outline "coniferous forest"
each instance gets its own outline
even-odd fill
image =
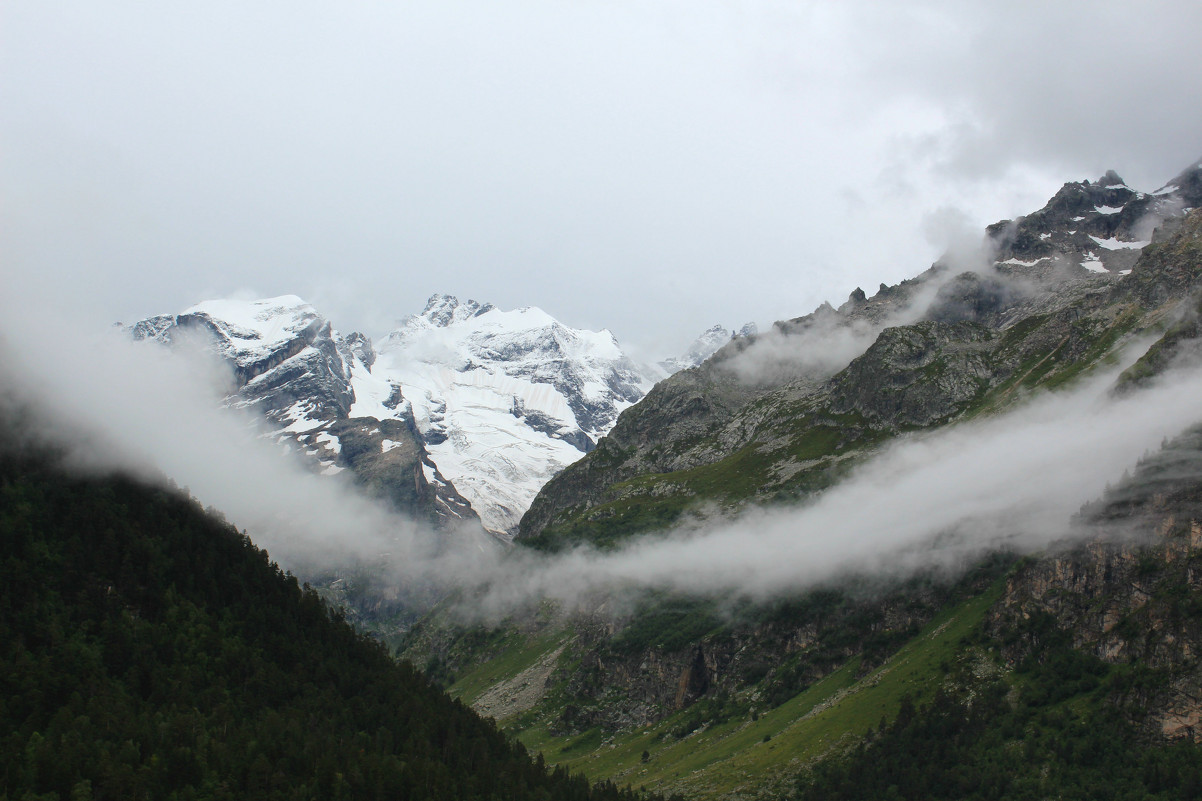
[[[420,799],[632,799],[633,792],[549,768],[494,726],[432,686],[421,674],[354,629],[233,527],[204,512],[193,500],[125,478],[70,477],[43,454],[0,454],[0,799]]]

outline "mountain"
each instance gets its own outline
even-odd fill
[[[748,337],[758,332],[754,323],[747,323],[739,331],[731,331],[719,325],[715,325],[704,332],[693,342],[683,354],[661,361],[659,365],[667,375],[698,366],[734,338],[740,336]]]
[[[206,514],[191,500],[126,479],[70,475],[52,455],[12,447],[24,437],[0,420],[0,572],[5,584],[0,613],[0,797],[52,799],[131,798],[428,798],[451,799],[549,798],[634,800],[640,796],[607,783],[595,785],[562,769],[551,770],[488,722],[433,687],[413,666],[395,661],[380,644],[356,632],[309,588],[283,572],[233,526]]]
[[[399,387],[410,405],[417,429],[435,464],[471,503],[490,531],[511,532],[541,486],[556,472],[585,455],[616,421],[619,413],[645,395],[655,378],[624,355],[612,333],[571,329],[535,307],[506,312],[489,305],[435,294],[422,313],[408,317],[381,341],[369,374],[356,384],[356,413],[386,419],[389,387]]]
[[[440,611],[411,628],[404,646],[462,697],[565,766],[708,798],[858,798],[1197,797],[1202,788],[1202,686],[1196,656],[1202,649],[1196,611],[1202,608],[1202,471],[1194,429],[1130,466],[1129,475],[1072,518],[1049,524],[1073,536],[1039,553],[981,553],[953,569],[828,577],[817,586],[766,600],[664,590],[589,599],[587,607],[513,617],[494,626],[467,626]],[[1174,366],[1202,364],[1202,165],[1194,165],[1156,193],[1135,192],[1114,175],[1065,185],[1041,211],[991,226],[979,253],[950,254],[913,278],[788,321],[727,344],[697,368],[677,372],[626,411],[596,449],[548,482],[522,520],[516,545],[555,551],[582,544],[611,549],[682,520],[717,520],[753,505],[779,509],[819,503],[856,468],[893,444],[974,420],[1002,426],[1056,393],[1123,371],[1106,391],[1135,399]],[[821,535],[835,542],[847,536],[835,519]],[[909,509],[880,509],[904,524]],[[1053,481],[1034,467],[1024,481]]]
[[[218,355],[232,370],[229,404],[258,412],[279,441],[293,443],[327,474],[348,470],[356,483],[405,512],[446,525],[481,521],[489,530],[506,536],[548,477],[590,451],[626,408],[647,393],[655,376],[626,357],[611,333],[570,329],[536,307],[505,312],[490,305],[435,294],[421,313],[407,317],[376,346],[361,332],[343,336],[311,306],[293,295],[253,301],[220,300],[201,303],[180,314],[145,319],[130,328],[133,337],[179,347],[191,342]]]
[[[968,259],[945,258],[917,276],[870,296],[858,289],[837,309],[827,303],[807,316],[776,323],[770,331],[733,340],[697,369],[677,373],[656,386],[641,403],[626,412],[593,453],[564,470],[544,487],[521,522],[518,540],[553,549],[581,540],[607,544],[640,531],[669,524],[690,508],[716,502],[723,507],[800,497],[828,486],[854,462],[903,431],[945,424],[968,415],[1012,405],[1038,386],[1061,383],[1110,353],[1116,344],[1165,320],[1193,285],[1187,283],[1155,290],[1138,288],[1161,281],[1164,268],[1135,269],[1136,262],[1151,246],[1153,226],[1166,241],[1189,216],[1202,168],[1195,166],[1153,195],[1133,191],[1111,172],[1098,181],[1067,184],[1037,213],[988,227],[985,250]]]
[[[320,472],[333,475],[346,470],[365,491],[388,502],[396,510],[442,525],[479,520],[467,501],[438,472],[417,431],[410,409],[398,390],[382,402],[389,415],[371,419],[356,413],[355,377],[366,372],[375,355],[368,338],[356,332],[345,338],[317,310],[294,295],[258,300],[217,300],[200,303],[177,315],[161,315],[138,322],[128,329],[135,339],[155,341],[173,347],[201,349],[215,354],[229,370],[228,404],[253,411],[265,421],[269,435],[305,454]]]

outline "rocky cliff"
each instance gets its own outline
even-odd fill
[[[1201,427],[1185,433],[1142,461],[1125,480],[1083,511],[1078,525],[1095,534],[1090,540],[1024,563],[1008,580],[1004,596],[990,612],[988,627],[997,634],[1021,631],[1021,636],[1006,636],[1005,658],[1013,665],[1038,655],[1048,639],[1059,636],[1107,663],[1125,665],[1153,678],[1129,689],[1129,696],[1119,699],[1152,735],[1202,742],[1202,564],[1202,431]]]

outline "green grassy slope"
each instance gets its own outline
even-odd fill
[[[560,690],[552,687],[539,707],[500,721],[533,751],[541,752],[547,762],[618,782],[700,798],[737,797],[788,784],[802,765],[859,741],[870,729],[895,716],[904,696],[929,697],[944,679],[944,667],[963,652],[965,638],[978,629],[985,611],[1000,593],[1000,580],[985,592],[944,611],[882,665],[861,676],[858,657],[781,705],[681,734],[696,724],[697,709],[689,707],[647,728],[611,733],[596,728],[572,735],[555,736],[551,731],[555,708],[564,701]],[[496,679],[511,676],[553,651],[562,640],[544,636],[468,672],[451,690],[466,700],[476,698]],[[759,692],[754,686],[746,691],[753,700]]]

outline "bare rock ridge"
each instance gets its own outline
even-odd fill
[[[519,539],[546,548],[583,540],[606,544],[649,527],[666,525],[699,500],[729,506],[807,494],[830,484],[851,457],[900,431],[949,422],[981,408],[1011,403],[1039,383],[1064,380],[1132,334],[1166,318],[1198,284],[1191,237],[1202,201],[1202,165],[1193,165],[1155,193],[1136,192],[1111,171],[1098,180],[1066,184],[1040,211],[990,226],[980,255],[946,257],[918,276],[870,295],[858,288],[838,309],[825,303],[809,315],[776,323],[769,331],[732,339],[698,367],[669,377],[625,413],[592,453],[553,478],[537,496],[520,524]],[[714,476],[729,476],[715,490]]]
[[[670,358],[659,362],[660,368],[668,375],[698,366],[734,338],[752,336],[758,331],[755,323],[748,323],[735,331],[729,330],[720,325],[713,326],[701,334],[682,355]]]

